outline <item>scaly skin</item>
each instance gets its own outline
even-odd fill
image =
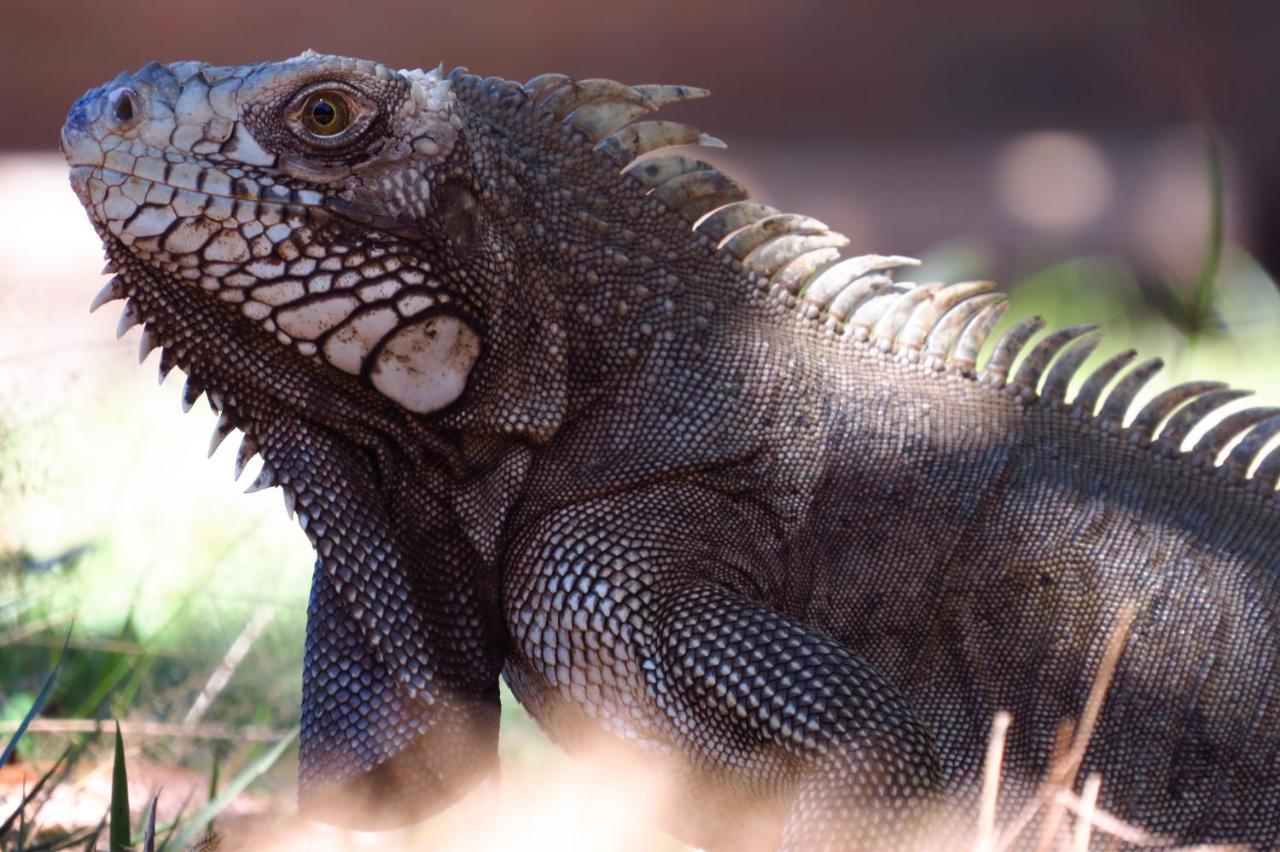
[[[394,72],[373,63],[307,54],[289,61],[241,68],[154,64],[84,95],[62,132],[73,181],[118,273],[99,299],[128,298],[122,325],[144,324],[144,348],[163,347],[162,370],[178,365],[224,417],[215,440],[236,427],[265,462],[257,487],[281,486],[317,550],[304,675],[301,804],[316,818],[365,827],[396,825],[444,808],[495,767],[498,673],[554,739],[575,750],[599,735],[671,773],[676,831],[700,843],[740,846],[735,813],[746,804],[772,825],[783,848],[902,846],[922,836],[943,795],[969,802],[992,714],[1013,711],[1004,806],[1018,808],[1044,774],[1058,723],[1079,715],[1116,613],[1131,604],[1138,616],[1082,769],[1103,772],[1106,808],[1178,839],[1280,842],[1280,702],[1277,696],[1277,457],[1247,470],[1280,421],[1268,412],[1235,416],[1183,454],[1186,429],[1233,395],[1205,382],[1164,394],[1122,428],[1132,397],[1154,370],[1136,367],[1100,403],[1108,367],[1068,405],[1064,388],[1093,342],[1081,328],[1043,338],[1010,379],[1009,366],[1039,325],[1017,325],[979,371],[973,357],[1004,307],[985,285],[892,285],[885,273],[906,259],[861,257],[832,265],[843,239],[815,221],[762,208],[705,163],[662,153],[622,170],[634,156],[666,145],[714,141],[685,126],[628,121],[700,90],[539,77],[523,86],[462,73]],[[1220,468],[1217,450],[1252,428]],[[965,844],[957,832],[929,841]]]

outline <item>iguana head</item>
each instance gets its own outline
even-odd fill
[[[484,347],[475,286],[455,273],[457,254],[476,249],[474,180],[448,164],[459,137],[451,84],[437,72],[395,72],[375,63],[308,54],[289,61],[239,68],[217,68],[195,63],[153,64],[86,94],[73,108],[63,131],[63,149],[72,167],[72,183],[130,285],[138,264],[154,275],[182,280],[209,300],[228,304],[259,330],[263,346],[276,342],[324,367],[358,377],[409,413],[439,413],[458,402]]]
[[[673,101],[706,94],[686,86],[634,86],[548,74],[520,84],[456,72],[392,71],[379,63],[307,53],[288,61],[227,68],[192,62],[146,66],[87,93],[73,106],[61,136],[74,186],[102,238],[117,275],[98,299],[128,298],[122,328],[144,323],[144,346],[159,346],[201,384],[225,394],[209,374],[229,361],[213,338],[244,337],[262,359],[292,358],[288,372],[309,388],[268,389],[278,400],[341,430],[349,421],[313,405],[314,385],[337,388],[344,398],[365,390],[392,404],[395,416],[442,429],[547,441],[600,378],[636,363],[673,321],[689,326],[677,344],[695,345],[708,316],[694,314],[693,284],[713,289],[723,271],[712,241],[688,227],[701,214],[746,196],[739,186],[700,160],[678,155],[644,162],[635,158],[668,145],[721,143],[683,124],[632,120]],[[156,292],[179,287],[160,301],[185,305],[168,332],[152,307]],[[217,334],[190,334],[195,313]],[[759,204],[738,208],[758,216],[771,212]],[[262,376],[245,375],[234,382],[240,388]]]

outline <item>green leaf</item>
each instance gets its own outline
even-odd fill
[[[57,661],[47,678],[39,694],[10,740],[0,757],[0,767],[6,765],[12,756],[18,742],[25,732],[31,722],[39,713],[48,698],[57,675],[63,662],[71,633],[69,629]]]
[[[210,777],[208,800],[211,801],[215,799],[218,793],[219,786],[222,754],[221,753],[222,749],[216,744],[214,750],[214,760]]]
[[[1193,309],[1194,331],[1200,331],[1206,328],[1213,308],[1214,296],[1222,260],[1224,235],[1224,217],[1222,163],[1216,136],[1212,126],[1206,122],[1205,128],[1206,142],[1206,176],[1209,190],[1210,214],[1207,226],[1205,257],[1197,279],[1193,295]]]
[[[217,798],[220,780],[222,756],[222,743],[215,743],[214,748],[214,760],[211,773],[207,801],[212,802]],[[206,829],[210,832],[214,831],[213,820],[211,818]]]
[[[146,812],[141,820],[144,830],[142,841],[143,852],[154,852],[155,846],[156,812],[158,804],[159,790],[157,791],[148,804]]]
[[[174,839],[173,843],[176,848],[183,849],[190,845],[198,834],[202,832],[205,825],[225,809],[234,799],[256,779],[271,768],[298,736],[299,730],[296,726],[291,732],[234,778],[216,797],[202,808],[195,812]]]
[[[118,721],[116,721],[115,748],[110,809],[109,846],[110,852],[127,852],[131,847],[132,839],[130,825],[130,813],[128,793],[128,785],[123,742]]]

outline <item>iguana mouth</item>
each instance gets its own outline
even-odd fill
[[[252,178],[233,177],[211,165],[201,164],[197,167],[199,176],[193,180],[187,179],[189,171],[175,171],[174,166],[184,164],[169,164],[165,174],[169,179],[162,180],[133,171],[118,170],[99,164],[79,164],[70,169],[72,185],[82,203],[91,206],[98,201],[92,195],[92,181],[96,179],[106,186],[118,186],[130,181],[145,183],[149,187],[165,187],[172,190],[196,193],[207,197],[263,204],[288,205],[318,208],[324,208],[323,194],[307,189],[293,189],[277,183],[260,184]],[[230,189],[225,192],[209,189],[209,176],[230,181]]]
[[[350,374],[364,377],[384,394],[417,414],[445,410],[462,396],[481,349],[475,313],[424,272],[410,247],[351,243],[319,202],[320,194],[237,176],[241,169],[212,170],[182,162],[156,166],[157,174],[123,171],[96,164],[73,167],[72,184],[103,236],[113,239],[146,264],[204,290],[218,300],[239,305],[239,312],[288,348]],[[112,282],[99,299],[116,298],[120,287]],[[133,324],[127,310],[120,331]]]

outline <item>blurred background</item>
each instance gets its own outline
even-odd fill
[[[1188,377],[1225,379],[1279,404],[1280,304],[1274,277],[1280,269],[1280,6],[1273,3],[1112,2],[843,2],[422,2],[84,2],[6,0],[0,39],[0,419],[0,747],[33,707],[68,634],[70,646],[40,715],[0,776],[0,828],[42,776],[51,779],[24,812],[28,834],[86,842],[106,812],[113,777],[110,720],[121,720],[135,820],[159,788],[158,824],[179,824],[170,841],[197,839],[211,816],[231,847],[385,845],[387,840],[305,830],[290,817],[305,605],[312,556],[274,491],[244,496],[230,478],[234,445],[203,458],[214,419],[203,403],[182,417],[178,377],[155,389],[155,357],[138,369],[133,338],[114,341],[115,310],[88,316],[87,305],[103,281],[97,240],[67,185],[56,137],[67,108],[83,90],[148,62],[195,58],[226,65],[284,57],[306,48],[378,59],[394,67],[456,66],[521,80],[542,72],[707,86],[715,97],[670,111],[730,143],[712,158],[775,207],[813,214],[852,237],[851,250],[922,256],[925,278],[996,278],[1015,293],[1009,321],[1041,312],[1055,325],[1101,320],[1110,334],[1097,359],[1132,345],[1170,364],[1148,393]],[[636,806],[550,749],[519,709],[509,705],[503,743],[507,823],[491,820],[493,799],[470,802],[405,841],[471,847],[453,829],[483,826],[484,844],[518,848],[653,848],[671,842],[632,823]],[[583,834],[583,800],[603,827]],[[551,765],[565,783],[547,785]]]

